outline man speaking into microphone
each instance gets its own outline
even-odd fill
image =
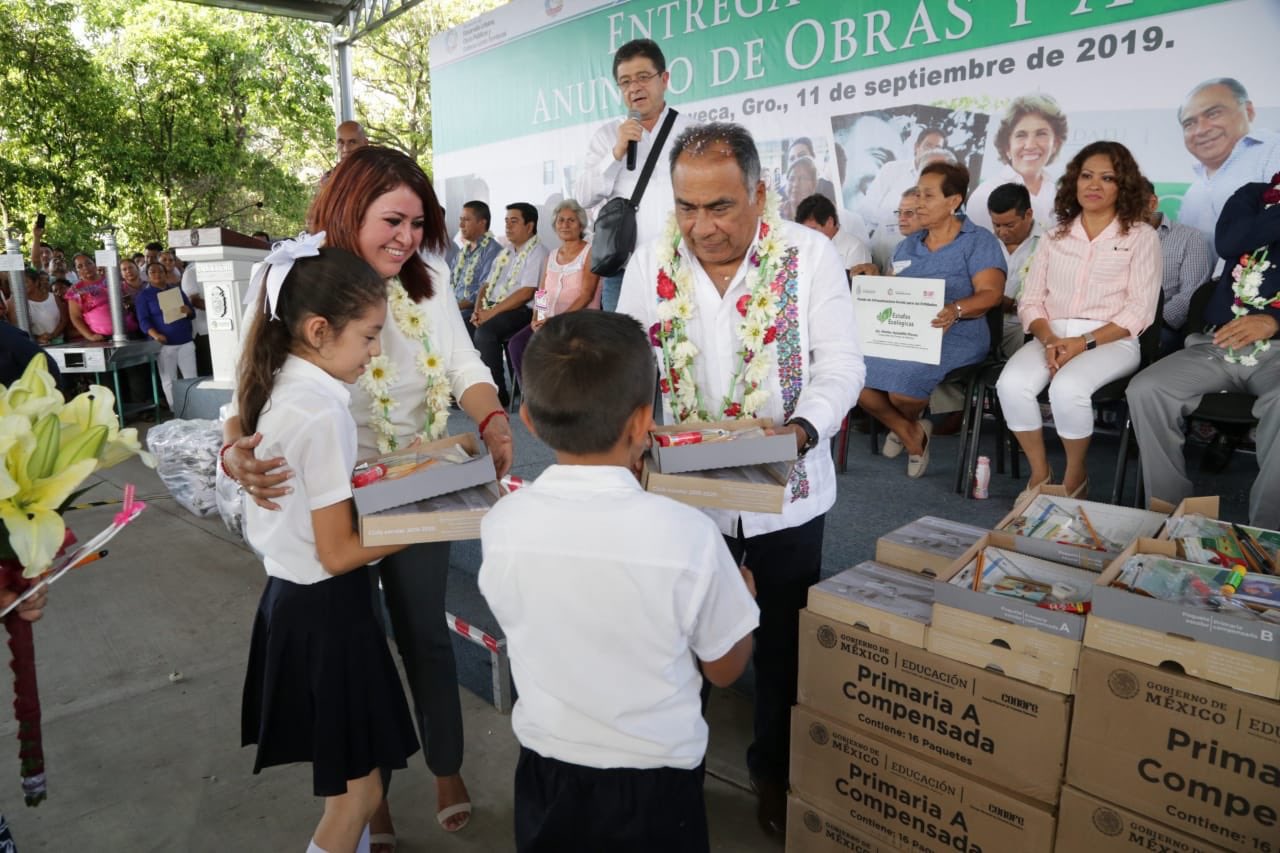
[[[613,74],[628,112],[627,118],[607,121],[593,134],[576,187],[577,200],[586,208],[595,208],[612,198],[632,195],[669,109],[665,101],[669,77],[664,56],[657,43],[649,39],[637,39],[622,45],[613,59]],[[658,150],[656,165],[640,200],[636,216],[636,245],[641,246],[659,237],[674,204],[666,152]],[[623,275],[619,274],[602,279],[602,309],[615,311]],[[692,123],[684,116],[677,114],[664,143],[664,149]]]

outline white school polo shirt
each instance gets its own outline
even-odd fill
[[[350,479],[356,458],[356,426],[349,412],[349,394],[344,384],[305,359],[290,355],[277,375],[269,401],[258,420],[257,430],[264,436],[258,452],[260,458],[283,456],[294,475],[290,483],[294,492],[279,503],[280,511],[263,510],[250,500],[245,501],[244,526],[247,541],[263,557],[267,574],[299,584],[312,584],[332,577],[319,562],[310,512],[352,498]]]
[[[715,524],[699,511],[642,490],[632,473],[620,467],[553,465],[531,485],[502,499],[483,519],[481,534],[483,557],[478,584],[505,634],[519,697],[512,714],[513,731],[522,745],[545,757],[593,768],[695,768],[704,758],[708,735],[698,696],[703,681],[694,659],[717,660],[758,625],[759,613]]]

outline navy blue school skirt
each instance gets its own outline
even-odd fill
[[[242,705],[242,745],[257,744],[254,774],[264,767],[307,761],[313,765],[313,785],[315,796],[337,796],[347,792],[347,780],[363,778],[376,769],[402,769],[419,745],[397,670],[372,609],[367,566],[314,584],[301,585],[270,576],[255,617]]]

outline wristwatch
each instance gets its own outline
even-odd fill
[[[956,319],[958,320],[963,319],[963,310],[962,306],[958,300],[952,304],[956,311]]]
[[[797,417],[785,422],[784,426],[789,426],[794,425],[798,426],[804,431],[806,438],[804,445],[798,450],[801,457],[818,444],[819,439],[819,435],[815,427],[806,419]]]
[[[1082,335],[1082,339],[1084,340],[1086,350],[1094,350],[1097,346],[1097,340],[1091,332],[1087,332]]]

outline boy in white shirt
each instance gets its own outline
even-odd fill
[[[478,584],[507,637],[518,698],[512,714],[513,729],[522,746],[515,781],[515,823],[517,850],[709,851],[702,783],[707,730],[699,701],[703,678],[720,687],[733,683],[745,668],[759,616],[746,570],[737,567],[715,523],[697,510],[643,491],[635,476],[652,424],[656,367],[646,335],[632,317],[606,312],[576,312],[551,318],[534,337],[525,355],[523,422],[557,453],[557,461],[529,486],[501,500],[482,522],[483,561]]]

